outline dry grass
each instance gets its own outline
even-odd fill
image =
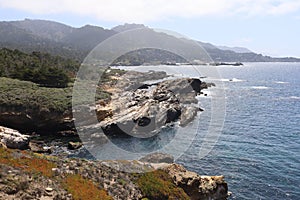
[[[70,175],[64,180],[63,184],[65,188],[68,192],[72,194],[74,200],[113,200],[113,198],[109,196],[105,190],[101,189],[100,189],[91,181],[83,178],[79,175],[77,174],[75,175]]]
[[[24,151],[14,151],[6,149],[0,148],[0,164],[4,164],[15,167],[20,168],[25,171],[28,172],[33,173],[37,173],[47,177],[51,177],[52,175],[52,168],[56,167],[55,163],[53,163],[45,159],[37,157],[28,153]]]

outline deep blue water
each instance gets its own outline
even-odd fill
[[[295,200],[300,199],[300,63],[247,63],[242,67],[217,67],[223,79],[237,79],[243,81],[224,81],[226,96],[226,116],[222,133],[218,141],[209,155],[200,160],[197,155],[202,142],[202,132],[200,128],[197,136],[189,150],[177,160],[189,169],[197,172],[203,175],[225,175],[226,181],[228,182],[229,190],[233,193],[230,199],[291,199]],[[205,111],[201,115],[205,115]]]

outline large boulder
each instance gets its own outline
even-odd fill
[[[52,151],[51,147],[46,146],[46,145],[43,141],[31,140],[29,143],[29,148],[32,152],[39,153],[52,153]]]
[[[30,136],[21,134],[21,133],[16,130],[0,126],[0,140],[3,146],[6,146],[7,148],[18,149],[27,149],[29,144]]]
[[[68,149],[71,150],[75,150],[80,148],[84,145],[80,142],[69,142],[68,145]]]

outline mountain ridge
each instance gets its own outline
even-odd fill
[[[86,57],[91,50],[104,40],[120,32],[138,28],[150,28],[142,24],[127,24],[116,26],[111,29],[107,29],[97,26],[87,25],[77,28],[61,23],[52,21],[44,20],[24,19],[26,20],[14,21],[4,21],[0,22],[0,48],[19,49],[28,53],[35,51],[39,51],[74,59],[81,61]],[[255,53],[247,49],[239,47],[237,48],[217,46],[211,44],[198,41],[207,52],[214,62],[300,62],[300,58],[293,58],[289,57],[281,58],[274,58]]]

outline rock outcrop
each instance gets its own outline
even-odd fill
[[[191,200],[226,200],[228,196],[228,187],[226,182],[223,176],[202,176],[196,173],[187,170],[181,165],[173,163],[170,164],[166,163],[156,163],[136,161],[101,161],[100,164],[117,169],[121,171],[133,172],[137,169],[140,174],[146,173],[150,173],[156,170],[161,170],[168,174],[171,180],[177,187],[182,188]]]
[[[59,113],[48,110],[29,109],[21,106],[17,107],[12,107],[4,105],[0,105],[1,112],[0,113],[0,120],[2,125],[12,127],[17,130],[27,132],[31,132],[40,131],[44,133],[51,132],[57,132],[72,131],[72,135],[75,131],[72,115],[69,110],[64,113]]]
[[[222,176],[201,176],[196,173],[186,170],[182,165],[176,164],[143,162],[134,160],[111,160],[102,161],[78,159],[74,158],[70,159],[61,159],[51,156],[41,156],[38,154],[31,154],[26,151],[18,151],[0,148],[0,176],[2,181],[0,181],[0,198],[9,199],[59,199],[72,200],[73,198],[65,182],[67,177],[80,177],[87,181],[93,182],[93,185],[97,185],[101,189],[105,190],[112,199],[141,199],[146,198],[151,199],[149,189],[158,195],[156,199],[166,199],[166,194],[160,193],[161,191],[153,180],[167,184],[163,186],[173,188],[177,188],[177,190],[168,191],[167,196],[176,196],[178,193],[172,194],[172,191],[182,191],[185,197],[194,200],[225,200],[227,196],[227,184]],[[80,188],[80,184],[87,183],[84,181],[79,184],[78,182],[75,189]],[[44,175],[36,177],[37,172],[41,173]],[[143,184],[148,184],[145,189]],[[23,164],[27,163],[25,168]]]
[[[171,124],[175,122],[179,122],[180,126],[185,126],[193,120],[199,111],[203,110],[197,106],[197,102],[196,95],[200,94],[202,89],[206,89],[214,84],[208,84],[196,78],[174,78],[167,80],[161,80],[157,82],[148,83],[142,82],[148,79],[148,73],[142,73],[132,72],[128,75],[126,74],[118,79],[117,83],[110,89],[113,93],[110,103],[97,105],[96,113],[101,126],[105,134],[124,135],[129,135],[137,137],[146,138],[150,137],[156,134],[163,126]],[[154,75],[149,77],[154,77]]]
[[[84,145],[80,142],[69,142],[68,145],[68,149],[73,150],[75,150],[80,148]]]
[[[172,178],[175,184],[182,188],[189,196],[191,200],[207,200],[212,199],[225,200],[228,195],[228,188],[223,176],[201,176],[194,172],[187,171],[183,166],[176,164],[172,164],[167,167],[163,168]]]
[[[48,154],[52,153],[52,148],[47,146],[43,141],[31,140],[29,143],[29,148],[32,152],[39,153],[48,153]]]
[[[143,162],[156,163],[174,163],[174,157],[171,155],[163,153],[152,153],[154,154],[150,154],[145,156],[140,159],[139,160]]]
[[[17,149],[27,149],[28,147],[30,136],[21,134],[21,133],[15,130],[1,126],[0,127],[0,138],[2,145],[8,148]]]

